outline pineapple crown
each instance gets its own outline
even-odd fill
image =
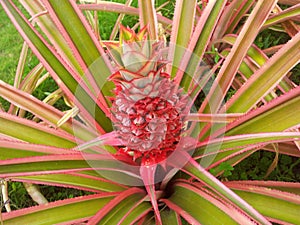
[[[106,45],[111,56],[117,65],[119,71],[130,71],[130,74],[124,74],[123,79],[129,81],[135,78],[138,73],[139,77],[148,75],[150,71],[157,71],[166,64],[162,56],[162,51],[164,44],[162,41],[156,41],[150,40],[148,30],[148,26],[143,27],[137,34],[135,31],[125,27],[121,25],[120,29],[119,42],[117,43],[110,42],[106,44]],[[114,78],[120,79],[117,74],[111,77],[112,81]]]

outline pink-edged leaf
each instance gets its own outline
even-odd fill
[[[149,215],[149,211],[151,214],[152,209],[152,205],[148,202],[145,201],[145,198],[138,201],[137,201],[135,205],[125,214],[123,216],[120,220],[118,224],[133,224],[139,222],[140,222]]]
[[[299,197],[300,193],[300,183],[298,182],[292,182],[274,181],[270,181],[250,180],[246,180],[244,181],[233,181],[225,182],[226,186],[228,182],[228,184],[233,187],[246,186],[264,187],[267,188],[274,189],[286,192],[291,193],[297,194]]]
[[[194,26],[195,15],[196,9],[196,5],[197,1],[193,0],[178,0],[176,2],[174,16],[172,26],[172,30],[170,42],[171,45],[168,53],[168,57],[171,62],[170,68],[167,68],[167,73],[171,74],[172,77],[176,77],[175,76],[180,67],[181,60],[184,53],[185,49],[188,45],[191,37]]]
[[[13,4],[11,0],[0,1],[2,6],[10,18],[17,29],[34,53],[56,81],[60,87],[72,101],[75,93],[78,101],[76,103],[78,107],[85,116],[85,119],[96,126],[100,132],[104,132],[104,130],[112,130],[110,121],[102,110],[98,104],[98,100],[93,98],[88,88],[81,82],[80,84],[80,75],[76,73],[73,69],[69,67],[53,48],[46,41],[21,13],[19,9]],[[95,124],[95,120],[98,122]]]
[[[9,225],[22,224],[30,224],[34,225],[41,224],[59,224],[63,223],[68,222],[68,224],[75,224],[72,222],[82,222],[87,219],[94,215],[97,211],[103,207],[112,199],[120,193],[106,193],[104,194],[98,194],[78,197],[76,198],[68,199],[28,208],[14,211],[7,213],[2,213],[2,218],[5,224]]]
[[[244,214],[235,208],[231,205],[225,202],[213,193],[209,191],[204,189],[200,186],[195,186],[191,184],[185,182],[183,183],[179,182],[174,185],[175,191],[169,199],[163,199],[162,201],[166,202],[167,205],[185,218],[189,223],[194,224],[196,221],[196,224],[206,224],[210,223],[215,224],[233,224],[237,223],[242,224],[253,224],[253,222]],[[186,216],[187,213],[190,216]]]
[[[43,120],[54,127],[56,127],[59,120],[63,117],[63,113],[55,108],[35,98],[31,95],[21,91],[7,84],[0,80],[0,96],[6,99],[11,102],[15,105],[36,115]],[[82,124],[75,120],[68,120],[59,127],[72,135],[76,130],[76,136],[84,140],[88,140],[92,138],[96,137],[96,134]]]
[[[123,174],[123,178],[130,179],[134,180],[137,184],[141,183],[139,174],[137,168],[133,167],[128,167],[128,163],[120,163],[128,161],[128,159],[121,156],[115,156],[113,157],[107,154],[106,155],[94,154],[86,154],[84,155],[80,152],[76,152],[72,154],[49,155],[21,158],[2,160],[0,163],[0,177],[19,176],[27,176],[40,175],[66,173],[84,171],[89,171],[93,170],[101,172],[102,171],[110,171],[112,177],[115,176],[119,176]]]
[[[263,185],[266,187],[261,187],[253,185],[253,183],[251,186],[249,182],[247,186],[245,182],[241,184],[236,182],[232,183],[231,182],[227,182],[226,185],[231,188],[234,189],[260,194],[276,198],[284,200],[288,202],[295,203],[299,205],[300,208],[300,196],[292,193],[284,192],[279,190],[275,190],[271,188],[267,188],[266,186],[268,185]],[[299,188],[299,183],[297,184],[296,182],[296,184]]]
[[[29,13],[32,17],[33,21],[38,24],[39,27],[42,31],[48,38],[51,43],[59,54],[63,56],[63,57],[71,67],[75,69],[79,74],[83,74],[84,73],[82,67],[80,63],[73,53],[68,44],[60,32],[51,19],[48,13],[45,13],[45,8],[41,2],[40,0],[20,0],[20,1],[22,5]]]
[[[238,120],[233,122],[226,127],[226,135],[243,134],[249,133],[264,132],[271,132],[283,131],[287,129],[291,128],[300,124],[300,114],[298,113],[300,109],[300,87],[297,87],[285,94],[277,98],[271,102],[264,106],[256,109],[243,116]],[[273,122],[276,121],[276,123]]]
[[[92,4],[80,4],[79,7],[80,9],[85,10],[95,10],[108,12],[123,13],[129,15],[139,16],[139,9],[134,7],[127,6],[123,4],[113,2],[109,2],[101,1],[96,4],[90,3]],[[157,14],[157,17],[158,21],[162,23],[167,25],[172,24],[172,20],[169,19],[165,17],[160,14]]]
[[[273,0],[271,1],[258,1],[243,27],[230,53],[226,58],[223,65],[220,70],[216,79],[213,84],[200,109],[199,112],[207,113],[210,112],[214,113],[218,110],[222,103],[227,92],[231,85],[235,75],[243,59],[246,55],[249,48],[258,34],[259,29],[263,24],[267,18],[269,14],[274,7],[277,1]]]
[[[89,220],[87,224],[90,225],[97,224],[101,221],[102,224],[110,224],[108,223],[118,224],[120,217],[122,220],[122,214],[126,214],[128,210],[132,210],[130,209],[145,196],[145,192],[142,189],[138,188],[131,188],[129,189],[124,191],[117,196],[113,199],[100,210],[90,219]]]
[[[254,72],[256,71],[266,63],[269,59],[267,55],[260,49],[255,45],[253,43],[249,49],[243,63],[241,65],[239,69],[242,74],[243,75],[245,80],[249,79],[253,74],[253,70]],[[217,41],[216,42],[226,43],[232,45],[235,43],[237,37],[234,35],[229,34],[225,36],[221,39]],[[286,80],[283,80],[279,83],[278,88],[284,93],[290,90],[293,86],[288,84]],[[272,100],[274,95],[273,93],[272,93],[265,96],[265,100],[268,101]],[[252,71],[249,73],[247,69]],[[245,69],[246,67],[246,73],[245,71],[244,73]],[[223,52],[224,53],[225,49]]]
[[[45,125],[36,123],[32,121],[15,116],[9,114],[4,112],[0,112],[0,133],[20,140],[36,144],[43,144],[53,146],[66,148],[70,148],[75,146],[75,141],[73,136],[61,130],[57,130],[46,126]]]
[[[49,154],[61,154],[74,153],[74,151],[67,148],[63,148],[57,147],[38,144],[33,144],[19,141],[5,140],[0,140],[0,152],[1,152],[0,156],[1,160],[12,158],[19,158],[29,156],[35,156]]]
[[[151,40],[157,40],[158,36],[158,29],[156,13],[154,5],[154,0],[140,0],[138,1],[139,5],[139,13],[140,23],[140,27],[143,27],[147,25],[149,30],[149,35]]]
[[[112,84],[106,80],[113,73],[113,67],[100,43],[83,14],[79,9],[77,3],[68,1],[62,2],[58,0],[52,0],[43,2],[50,16],[71,48],[75,56],[82,65],[83,63],[83,71],[85,71],[87,78],[92,86],[95,90],[97,95],[101,95],[101,93],[105,96],[111,95],[110,91]],[[105,111],[106,102],[102,101],[103,106],[101,110]]]
[[[169,208],[177,213],[186,220],[189,224],[200,225],[201,225],[198,220],[191,215],[190,214],[190,209],[188,212],[184,210],[181,206],[179,206],[171,201],[172,200],[166,199],[162,199],[161,201],[165,203]],[[177,196],[173,194],[173,196],[174,196],[176,197]],[[193,201],[195,200],[194,198]],[[183,200],[182,202],[184,202]]]
[[[164,208],[166,209],[161,210],[160,215],[161,213],[162,223],[165,225],[182,225],[182,223],[181,219],[180,214],[175,211],[168,208]]]
[[[293,18],[298,17],[300,12],[300,5],[299,3],[294,5],[293,6],[286,9],[280,12],[275,14],[268,18],[268,20],[267,20],[262,28],[263,29],[264,29],[270,26],[287,21],[288,20],[293,20]]]
[[[228,123],[234,121],[234,120],[239,118],[242,114],[237,113],[229,114],[208,114],[196,113],[192,113],[187,116],[187,120],[192,121],[204,122],[219,123]]]
[[[54,174],[40,175],[30,176],[10,177],[11,182],[12,181],[25,182],[29,183],[46,185],[63,187],[66,188],[71,188],[98,193],[105,192],[116,192],[125,190],[127,187],[123,185],[106,179],[101,177],[97,174],[99,176],[94,175],[90,175],[82,173],[71,172],[67,174]],[[88,171],[91,172],[93,171]]]
[[[244,134],[232,136],[227,136],[219,138],[216,138],[212,140],[208,140],[197,143],[197,149],[193,155],[194,158],[201,158],[218,154],[222,155],[224,153],[220,158],[224,157],[226,151],[231,151],[227,154],[232,154],[239,151],[244,148],[248,147],[250,149],[254,149],[263,145],[267,145],[268,144],[286,142],[299,140],[300,136],[300,132],[273,132],[269,133]],[[279,147],[280,154],[281,152]]]
[[[218,22],[218,26],[216,30],[212,39],[213,40],[215,40],[221,38],[226,34],[230,34],[234,32],[234,30],[239,23],[243,17],[247,16],[248,10],[252,8],[255,3],[256,2],[244,0],[239,0],[237,1],[232,1],[224,10]]]
[[[188,158],[189,160],[188,162],[181,170],[190,175],[194,178],[202,182],[221,196],[227,201],[231,204],[233,204],[238,208],[244,212],[250,217],[258,222],[262,224],[270,224],[267,220],[250,205],[227,187],[220,181],[206,170],[192,158],[185,154],[184,155],[183,153],[181,158]]]
[[[155,175],[157,167],[157,165],[155,164],[153,165],[142,165],[140,169],[141,178],[142,178],[149,197],[155,214],[156,222],[158,225],[162,225],[162,222],[158,206],[157,198],[157,194],[155,190]]]
[[[176,74],[175,80],[188,90],[187,89],[192,79],[197,75],[196,73],[201,62],[206,49],[209,43],[209,39],[210,39],[212,35],[218,20],[225,5],[225,1],[209,1],[205,7],[190,38],[186,51],[185,51],[180,63],[179,69]]]
[[[240,185],[236,183],[231,185],[228,181],[227,185],[235,191],[239,195],[248,202],[256,208],[264,215],[269,218],[273,218],[281,223],[285,223],[298,224],[300,221],[299,217],[300,205],[300,195],[298,195],[269,188],[256,186],[252,185]]]
[[[233,112],[246,112],[250,109],[259,101],[266,95],[274,89],[285,75],[299,62],[300,54],[297,50],[300,45],[300,33],[294,37],[277,52],[268,62],[251,76],[251,77],[235,94],[226,104],[222,110],[222,111]]]

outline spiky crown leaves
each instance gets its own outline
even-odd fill
[[[132,30],[121,25],[120,30],[120,39],[118,43],[109,42],[106,45],[110,54],[119,68],[119,72],[122,74],[117,73],[112,76],[111,75],[111,79],[119,79],[120,74],[125,80],[130,81],[135,78],[140,78],[148,75],[150,71],[156,71],[164,65],[165,65],[165,60],[162,59],[162,52],[161,50],[164,44],[163,42],[158,42],[149,40],[148,27],[146,26],[141,29],[137,34]]]

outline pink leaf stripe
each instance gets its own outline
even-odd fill
[[[105,217],[105,215],[109,213],[112,209],[122,201],[128,197],[132,195],[141,194],[145,194],[145,193],[142,189],[136,188],[132,188],[125,191],[124,191],[117,196],[102,208],[88,221],[88,225],[98,224],[97,223],[102,220],[101,219]]]
[[[229,131],[235,127],[246,122],[247,121],[256,117],[257,116],[261,115],[266,112],[278,106],[283,105],[287,102],[291,100],[297,99],[300,95],[300,86],[298,86],[285,94],[275,99],[266,105],[265,105],[250,112],[245,114],[245,115],[240,117],[239,120],[237,120],[229,124],[228,125],[226,128],[227,131]],[[214,135],[216,136],[219,134],[217,133]]]
[[[192,113],[187,116],[187,120],[192,121],[204,122],[217,123],[228,123],[234,121],[234,120],[239,118],[239,117],[244,114],[237,113],[227,114],[208,114],[196,113]]]
[[[33,31],[35,36],[41,40],[43,45],[49,50],[50,50],[54,57],[59,60],[61,64],[67,71],[78,83],[82,85],[83,90],[86,91],[89,96],[94,99],[94,102],[99,103],[99,102],[92,94],[88,87],[81,82],[81,78],[79,74],[72,69],[61,57],[50,44],[48,44],[46,40],[41,36],[31,23],[30,24],[27,20],[17,7],[9,0],[9,3],[1,2],[3,7],[17,29],[34,53],[45,67],[59,86],[68,97],[69,99],[74,100],[74,95],[66,86],[61,80],[59,76],[45,58],[39,51],[35,45],[27,35],[14,16],[7,6],[8,5],[12,6],[13,8],[19,15],[29,28]],[[97,123],[95,123],[95,118],[92,117],[82,105],[78,100],[76,103],[78,108],[79,108],[81,113],[83,114],[85,119],[91,124],[95,124],[100,132],[105,133],[102,127]],[[101,107],[101,103],[99,106]]]
[[[165,203],[169,208],[173,210],[181,216],[188,222],[191,224],[196,225],[201,225],[196,219],[187,212],[185,211],[179,206],[168,199],[162,199],[161,201]]]
[[[36,115],[43,120],[50,124],[54,127],[56,127],[56,123],[62,118],[64,114],[60,111],[54,107],[43,102],[35,98],[31,95],[25,92],[19,90],[7,84],[0,80],[0,95],[7,99],[15,105],[24,109]],[[95,137],[96,134],[92,134],[89,128],[82,126],[84,125],[75,120],[68,120],[60,127],[70,133],[73,133],[74,128],[79,136],[83,131],[87,136],[87,133],[90,133],[90,137]]]
[[[158,225],[162,225],[162,221],[161,219],[157,201],[155,189],[155,179],[154,181],[155,174],[157,167],[156,163],[155,165],[144,166],[142,165],[140,169],[140,173],[144,183],[144,185],[146,189],[151,202],[154,210],[156,221],[156,222]]]
[[[95,10],[120,13],[126,13],[124,14],[139,16],[139,9],[129,6],[125,6],[124,4],[120,4],[111,2],[99,2],[96,4],[80,4],[79,7],[80,9],[85,10]],[[172,24],[172,20],[169,19],[165,17],[160,14],[157,14],[157,18],[159,22],[166,24]]]
[[[4,112],[0,112],[0,119],[3,119],[11,121],[15,123],[21,124],[27,127],[30,127],[34,129],[39,130],[43,132],[52,134],[55,136],[57,136],[63,139],[69,140],[70,142],[74,142],[74,136],[71,135],[61,130],[51,128],[44,125],[40,123],[41,124],[32,121],[9,114]]]
[[[28,208],[17,210],[7,213],[3,213],[2,216],[3,220],[7,220],[15,218],[21,216],[25,216],[29,214],[35,213],[40,211],[67,205],[71,204],[75,204],[77,203],[86,201],[99,198],[99,199],[104,198],[117,196],[120,193],[100,193],[102,194],[97,194],[85,196],[78,197],[49,203],[44,205],[35,206]]]
[[[125,162],[129,159],[122,156],[115,156],[96,154],[85,154],[83,157],[82,153],[78,152],[73,154],[50,155],[42,156],[37,156],[22,158],[11,159],[5,160],[0,161],[0,170],[2,166],[19,166],[22,164],[30,164],[47,163],[70,162],[74,161],[74,167],[66,168],[53,168],[53,169],[22,172],[13,171],[15,172],[0,173],[0,177],[15,176],[43,175],[47,174],[66,173],[83,171],[100,170],[114,171],[124,173],[134,177],[139,178],[137,168],[133,168],[129,169],[125,166],[128,164],[121,164],[116,165],[116,162],[121,161]],[[88,164],[87,160],[99,161],[99,163],[93,168]],[[77,165],[77,162],[81,164]]]
[[[181,187],[187,190],[188,191],[193,192],[199,196],[200,196],[224,212],[233,219],[237,222],[241,224],[245,224],[253,225],[252,219],[251,221],[249,217],[247,217],[245,213],[238,210],[233,206],[217,196],[211,192],[203,188],[203,189],[199,186],[196,187],[184,181],[183,183],[180,182],[176,183],[175,188],[176,190],[176,187]],[[165,202],[165,199],[161,200]],[[178,213],[182,213],[179,210]]]
[[[295,189],[299,189],[300,187],[300,183],[281,182],[269,181],[234,181],[232,182],[226,182],[226,186],[233,189],[256,193],[276,198],[295,203],[300,205],[300,195],[280,190],[278,189],[288,189],[292,188]]]
[[[231,150],[235,148],[240,148],[250,146],[261,145],[263,144],[276,143],[294,141],[296,141],[300,139],[300,133],[298,132],[268,132],[266,133],[242,134],[242,135],[227,136],[211,140],[207,140],[200,142],[198,142],[197,147],[205,147],[211,145],[219,145],[222,149]],[[226,147],[226,144],[230,145],[228,146],[230,147]],[[221,146],[223,143],[225,147]]]
[[[263,224],[270,224],[268,221],[243,199],[233,192],[220,181],[206,170],[200,165],[196,161],[185,154],[182,154],[182,158],[187,157],[189,158],[189,162],[181,169],[184,172],[188,174],[201,182],[205,183],[209,187],[218,193],[226,199],[229,203],[233,203],[243,211],[247,212],[248,216],[249,216],[253,219]]]
[[[12,141],[0,140],[0,148],[16,149],[26,151],[31,151],[39,153],[52,154],[61,154],[76,153],[76,151],[65,148],[54,147],[45,145],[34,144],[23,142]]]

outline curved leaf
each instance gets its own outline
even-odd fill
[[[66,222],[70,224],[73,222],[82,222],[93,215],[101,208],[107,204],[111,199],[119,193],[100,194],[80,197],[55,202],[44,205],[37,206],[25,209],[18,210],[8,213],[2,213],[2,219],[6,225],[25,224],[37,225],[44,224],[56,224]]]
[[[269,222],[250,205],[241,198],[239,197],[215,177],[203,168],[202,166],[192,159],[190,159],[188,163],[181,170],[190,175],[201,182],[205,183],[206,185],[217,193],[223,198],[231,204],[233,204],[253,219],[257,221],[262,224],[270,224]],[[186,155],[181,155],[184,157],[189,157]]]
[[[61,147],[66,148],[70,148],[75,147],[76,144],[74,140],[73,136],[69,135],[68,134],[45,126],[41,124],[36,123],[32,121],[15,116],[10,115],[6,113],[0,112],[0,133],[17,139],[36,144],[43,144],[51,146]]]
[[[150,204],[144,204],[142,200],[145,194],[143,190],[138,188],[131,188],[121,193],[113,199],[94,216],[88,221],[88,225],[97,224],[132,224],[132,219],[135,220],[135,217],[140,217],[141,214],[136,214],[142,210],[142,215],[144,210],[146,213],[149,209]],[[126,219],[122,221],[124,219],[124,215],[129,215]],[[129,214],[133,213],[135,216]]]
[[[300,223],[299,213],[300,209],[300,195],[291,194],[287,192],[284,192],[268,188],[249,185],[237,186],[239,185],[234,185],[232,188],[235,192],[263,214],[264,216],[275,219],[275,221],[285,223],[296,224]]]
[[[200,112],[208,113],[209,112],[215,113],[221,105],[227,92],[231,85],[235,75],[243,59],[246,55],[249,47],[250,47],[258,33],[259,29],[263,24],[267,18],[267,17],[275,5],[276,1],[277,0],[267,1],[260,0],[256,4],[254,8],[243,27],[230,53],[226,58],[223,65],[220,70],[215,81],[214,82],[199,111]]]
[[[92,98],[90,94],[88,89],[84,86],[79,85],[78,81],[75,79],[79,77],[77,73],[67,66],[61,58],[36,30],[25,18],[14,5],[10,0],[5,0],[0,2],[7,13],[17,28],[20,33],[26,41],[29,46],[34,52],[45,67],[49,72],[56,80],[58,84],[72,100],[75,93],[78,100],[77,104],[80,109],[83,113],[87,112],[85,115],[87,120],[88,118],[92,124],[95,119],[98,123],[98,129],[103,132],[103,129],[109,132],[112,128],[110,120],[106,116],[99,106],[96,104],[98,101]]]
[[[177,183],[174,187],[174,191],[170,198],[161,200],[168,206],[179,214],[184,218],[191,224],[204,224],[202,225],[211,224],[231,224],[251,224],[251,220],[232,207],[231,207],[218,199],[209,195],[212,193],[206,193],[206,192],[191,185],[183,183]]]
[[[31,95],[14,88],[0,80],[0,96],[8,100],[19,107],[28,111],[36,115],[40,118],[47,122],[55,127],[57,126],[58,121],[62,118],[64,114],[55,108],[35,98]],[[89,129],[85,127],[77,121],[68,120],[59,127],[61,128],[69,133],[74,135],[74,129],[76,132],[76,136],[85,140],[89,140],[96,137],[96,134],[92,134]]]
[[[300,54],[298,50],[300,46],[300,33],[299,33],[294,37],[278,51],[275,55],[248,80],[235,94],[226,104],[227,112],[246,112],[250,109],[267,94],[273,88],[277,86],[280,81],[286,74],[290,70],[299,62],[300,58]]]
[[[300,108],[300,87],[298,87],[279,97],[275,100],[269,103],[265,106],[257,109],[249,113],[238,120],[233,122],[227,126],[226,130],[226,135],[245,134],[249,133],[264,132],[271,132],[283,131],[287,129],[291,128],[300,124],[300,116],[299,112]]]

